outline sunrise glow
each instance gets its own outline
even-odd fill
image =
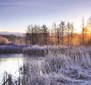
[[[91,28],[89,27],[88,26],[88,30],[91,34]]]
[[[38,25],[46,24],[49,28],[51,24],[52,26],[52,23],[61,21],[62,20],[66,22],[73,22],[75,26],[75,31],[80,32],[81,32],[81,21],[83,17],[86,18],[90,16],[91,12],[91,3],[90,5],[91,1],[89,0],[14,0],[16,1],[12,0],[0,0],[0,32],[1,30],[10,31],[25,32],[25,28],[26,29],[28,25],[33,24],[40,24]]]

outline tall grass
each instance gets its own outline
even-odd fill
[[[91,79],[91,47],[51,47],[51,46],[47,48],[48,53],[47,54],[41,63],[40,63],[36,61],[36,63],[32,63],[32,65],[30,59],[29,61],[29,56],[28,58],[24,63],[24,64],[20,69],[20,73],[21,85],[84,85],[82,84],[86,85],[90,85],[86,83],[86,81],[90,81]],[[30,53],[30,48],[29,51]],[[42,49],[45,50],[47,49]],[[38,50],[40,50],[39,48]],[[39,51],[38,53],[40,53]],[[40,55],[39,57],[41,57]]]

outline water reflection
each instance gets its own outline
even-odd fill
[[[29,71],[28,73],[30,74],[29,72],[31,72],[31,74],[35,74],[37,73],[35,72],[39,72],[41,75],[41,67],[42,61],[43,63],[45,58],[41,57],[37,58],[32,58],[34,57],[29,58],[29,57],[22,54],[2,54],[4,55],[0,55],[0,83],[1,83],[5,72],[9,73],[7,74],[11,74],[14,76],[12,77],[18,78],[19,76],[19,71],[20,69],[19,68],[23,66],[25,64],[29,66],[29,69],[33,69],[33,71]],[[40,75],[38,73],[37,74]]]
[[[13,54],[9,55],[7,54],[3,54],[5,55],[0,55],[0,84],[1,82],[2,81],[4,72],[7,72],[11,74],[15,77],[17,78],[19,75],[19,67],[23,65],[23,55],[21,54]]]

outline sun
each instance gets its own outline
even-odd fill
[[[88,27],[88,30],[91,34],[91,27]]]

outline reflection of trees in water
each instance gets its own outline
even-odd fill
[[[43,59],[42,57],[42,59],[32,58],[25,57],[24,59],[23,57],[24,61],[23,59],[23,64],[19,69],[19,77],[17,78],[13,77],[15,76],[8,73],[6,74],[5,72],[4,76],[8,76],[4,79],[5,80],[1,82],[3,82],[3,85],[14,85],[12,84],[17,85],[34,85],[36,84],[32,84],[37,82],[37,80],[40,81],[38,80],[40,77],[40,73],[41,69],[40,68],[40,64]],[[7,83],[7,81],[8,83],[11,76],[11,82],[12,80],[13,84]],[[34,82],[35,80],[36,80],[36,82]]]
[[[13,79],[11,74],[9,74],[6,72],[4,72],[3,82],[2,85],[14,85]]]

